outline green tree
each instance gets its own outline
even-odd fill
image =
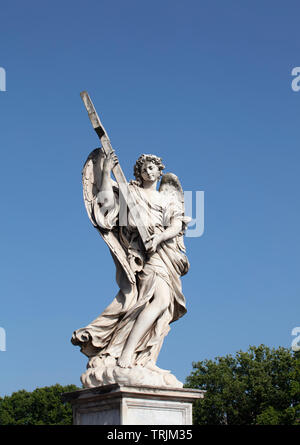
[[[236,424],[243,425],[266,424],[300,424],[300,354],[282,347],[271,349],[264,345],[257,346],[250,346],[247,352],[238,351],[234,356],[217,357],[213,360],[206,360],[194,363],[192,373],[187,377],[185,387],[201,389],[206,391],[204,399],[195,402],[193,409],[194,417],[194,424]]]
[[[62,386],[58,384],[48,387],[38,388],[31,392],[21,390],[3,398],[0,398],[0,425],[65,425],[72,424],[72,410],[69,403],[63,403],[61,399],[61,393],[73,391],[80,389],[73,385]]]

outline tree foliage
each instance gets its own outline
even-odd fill
[[[234,356],[217,357],[213,360],[206,360],[194,363],[191,375],[187,377],[185,387],[207,390],[204,399],[197,401],[194,406],[194,424],[237,424],[241,425],[268,424],[300,424],[300,355],[282,347],[271,349],[264,345],[257,346],[250,346],[247,352],[238,351]]]
[[[63,403],[61,399],[61,393],[73,391],[80,389],[73,385],[62,386],[57,384],[49,387],[37,388],[33,392],[29,392],[22,390],[15,392],[10,396],[6,396],[0,399],[0,425],[65,425],[72,424],[72,410],[69,403]]]

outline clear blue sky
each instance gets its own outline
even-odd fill
[[[0,395],[58,383],[80,385],[79,378],[88,361],[70,341],[73,330],[83,327],[101,313],[117,292],[113,263],[107,248],[89,221],[83,203],[81,185],[81,170],[88,153],[99,144],[91,127],[79,95],[82,90],[88,90],[109,134],[127,178],[132,178],[132,166],[141,152],[161,155],[168,170],[178,175],[185,190],[205,190],[205,231],[202,237],[185,239],[191,266],[189,274],[182,279],[189,312],[172,326],[159,357],[158,365],[171,370],[182,381],[192,371],[192,362],[247,349],[249,345],[291,346],[291,329],[300,325],[299,299],[300,291],[299,257],[300,237],[299,182],[300,94],[291,90],[291,69],[300,65],[299,1],[244,1],[154,0],[150,2],[134,0],[53,1],[49,2],[12,0],[1,5],[0,28],[0,64],[7,72],[7,92],[0,92],[1,198],[1,299],[0,324],[7,332],[7,351],[0,353]]]

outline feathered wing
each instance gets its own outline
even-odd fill
[[[101,149],[97,148],[90,153],[84,165],[82,173],[83,195],[85,205],[89,218],[100,234],[108,246],[114,258],[119,262],[131,284],[136,284],[135,276],[127,259],[126,253],[119,241],[117,231],[111,230],[106,230],[98,224],[94,209],[97,205],[97,196],[99,192],[102,178],[103,163],[105,155]],[[118,186],[116,182],[112,180],[115,193],[118,193]]]

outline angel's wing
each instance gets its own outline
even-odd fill
[[[83,168],[82,175],[83,193],[84,203],[90,220],[97,229],[108,246],[114,257],[116,257],[123,269],[130,283],[134,284],[136,280],[133,272],[127,259],[126,253],[119,241],[117,233],[111,230],[105,230],[98,226],[94,213],[94,207],[100,187],[102,179],[103,163],[105,155],[101,149],[97,148],[91,152],[86,161]],[[113,180],[113,187],[117,189],[119,185]]]
[[[89,218],[94,226],[97,227],[97,224],[94,217],[93,206],[93,202],[98,193],[101,179],[101,170],[100,165],[101,159],[104,155],[101,149],[98,148],[90,153],[84,165],[82,173],[83,194],[84,202]],[[98,180],[98,173],[100,177]]]
[[[181,215],[183,224],[183,231],[179,234],[178,239],[178,246],[180,250],[185,251],[185,248],[183,238],[184,233],[188,223],[190,222],[191,218],[185,216],[184,195],[179,178],[175,174],[171,173],[167,173],[162,176],[159,188],[159,192],[167,196],[170,201],[173,202]]]
[[[173,195],[178,201],[179,202],[184,203],[184,196],[182,188],[179,179],[175,174],[171,173],[165,173],[162,177],[159,188],[159,192],[162,193],[167,193]]]

